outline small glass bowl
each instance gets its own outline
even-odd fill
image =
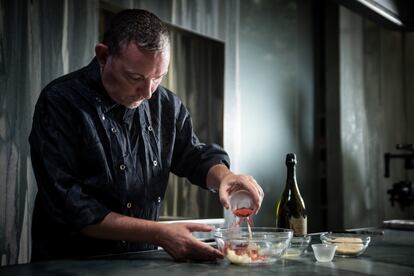
[[[287,257],[298,257],[303,255],[306,251],[309,245],[311,240],[311,236],[295,236],[297,237],[292,237],[290,246],[287,250],[284,256]]]
[[[368,235],[349,233],[325,233],[320,236],[322,243],[327,244],[332,244],[337,246],[336,253],[334,253],[338,256],[345,257],[355,257],[361,255],[365,251],[369,244],[371,239]]]
[[[332,244],[313,244],[312,247],[314,254],[315,257],[318,262],[328,262],[332,261],[333,257],[334,257],[337,246]]]

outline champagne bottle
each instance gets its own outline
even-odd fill
[[[299,191],[296,178],[296,170],[295,166],[297,162],[296,157],[294,153],[289,153],[286,157],[287,175],[286,184],[281,196],[277,204],[276,213],[276,222],[277,227],[284,228],[288,228],[293,230],[295,236],[302,236],[307,234],[307,216],[304,201]]]

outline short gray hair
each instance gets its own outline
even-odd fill
[[[141,49],[152,51],[159,51],[164,49],[169,46],[169,32],[167,26],[155,15],[145,10],[137,9],[128,9],[117,13],[111,21],[109,28],[105,31],[102,43],[108,46],[110,55],[114,55],[118,54],[122,47],[127,45],[131,42],[135,43]]]

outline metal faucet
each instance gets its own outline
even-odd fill
[[[410,206],[414,200],[414,183],[408,180],[404,180],[393,184],[393,188],[386,191],[390,196],[391,205],[394,206],[394,202],[398,202],[402,210],[406,207]],[[400,144],[396,144],[396,150],[403,150],[410,151],[407,153],[402,153],[398,154],[390,153],[384,153],[385,165],[385,176],[386,178],[390,177],[390,163],[391,159],[404,159],[404,167],[406,170],[410,169],[414,169],[414,144],[408,144],[404,145]]]

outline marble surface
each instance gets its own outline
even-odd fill
[[[356,258],[347,258],[335,257],[332,262],[324,263],[316,262],[311,249],[302,257],[282,259],[271,265],[255,266],[242,266],[232,265],[225,261],[221,261],[209,263],[202,263],[186,262],[182,263],[174,262],[168,254],[161,250],[148,252],[102,257],[89,260],[67,260],[30,264],[0,267],[0,275],[101,275],[135,275],[142,273],[149,275],[186,275],[190,274],[197,275],[400,275],[414,275],[414,232],[393,230],[385,230],[383,236],[374,236],[370,245],[364,254]],[[319,242],[317,235],[311,242],[315,243]]]

